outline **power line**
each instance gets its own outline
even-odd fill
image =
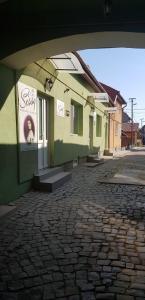
[[[134,111],[137,110],[142,110],[140,111],[145,110],[145,108],[141,109],[134,109]],[[129,108],[125,109],[128,110],[132,110]]]
[[[36,62],[33,63],[35,64],[39,67],[41,68],[47,73],[53,77],[68,88],[70,89],[84,100],[88,103],[90,104],[90,102],[84,97],[70,86],[64,82],[56,76],[42,66]],[[108,118],[109,120],[109,115],[108,115],[103,111],[93,104],[92,103],[93,107],[94,107],[99,111],[104,114],[106,114],[106,118]],[[111,119],[115,122],[119,124],[123,124],[122,123],[116,120],[114,120],[110,115],[110,120]]]
[[[143,123],[144,118],[140,118],[141,124],[141,128]]]
[[[136,112],[135,110],[135,114],[141,114],[145,115],[145,112],[139,111]],[[130,112],[127,113],[130,114]]]

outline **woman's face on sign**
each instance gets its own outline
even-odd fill
[[[32,125],[30,120],[29,119],[27,123],[28,125],[28,129],[31,130],[32,129]]]

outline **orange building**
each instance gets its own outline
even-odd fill
[[[105,84],[101,83],[102,86],[106,92],[109,96],[110,105],[113,107],[116,107],[117,109],[115,113],[110,113],[109,116],[109,130],[108,143],[109,147],[108,147],[110,152],[113,152],[121,149],[121,139],[122,121],[122,113],[123,109],[126,105],[126,103],[124,99],[121,95],[119,91]]]

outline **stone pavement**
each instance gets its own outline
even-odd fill
[[[73,179],[62,187],[52,194],[42,193],[33,191],[25,195],[16,201],[16,209],[2,219],[0,226],[0,300],[46,300],[50,299],[69,300],[92,300],[97,299],[138,300],[145,299],[145,187],[109,184],[102,184],[97,181],[101,178],[111,177],[127,161],[126,157],[120,159],[108,160],[105,164],[91,169],[82,165],[73,170]],[[145,152],[141,152],[142,164],[145,165]]]
[[[138,149],[134,149],[127,153],[125,153],[130,155],[126,155],[126,160],[124,157],[124,162],[117,172],[113,177],[106,178],[104,179],[100,179],[99,182],[104,183],[112,183],[125,184],[144,185],[145,187],[145,170],[143,156],[144,158],[144,152],[145,148],[141,148],[141,147]],[[117,157],[124,156],[125,152],[126,151],[121,151],[124,153],[120,153]]]
[[[0,218],[4,216],[14,209],[16,207],[13,205],[0,205]]]

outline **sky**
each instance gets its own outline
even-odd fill
[[[92,72],[95,76],[97,80],[109,85],[119,91],[127,103],[127,107],[125,110],[131,117],[131,106],[129,98],[134,97],[136,98],[134,108],[134,122],[137,122],[141,125],[141,118],[144,118],[142,125],[145,125],[145,50],[143,49],[116,48],[115,48],[108,49],[94,49],[78,51],[85,62],[90,68]],[[144,110],[139,110],[143,108]]]

